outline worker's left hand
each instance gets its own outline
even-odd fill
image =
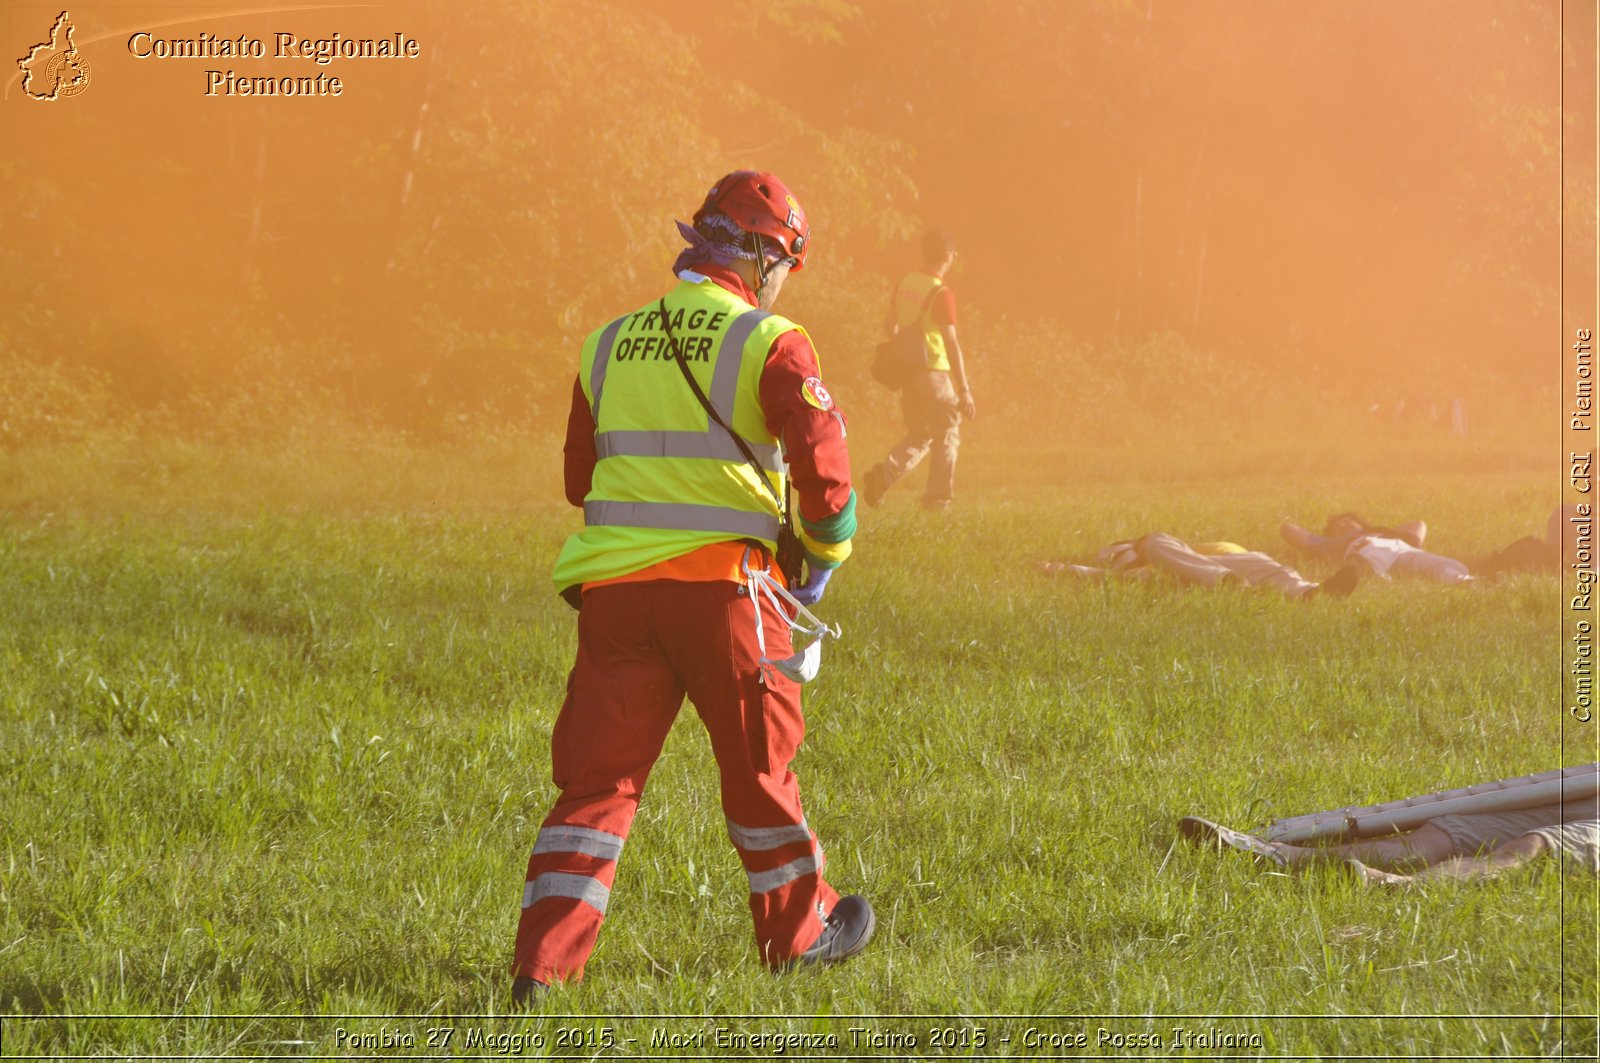
[[[794,598],[802,604],[808,607],[815,605],[822,599],[827,584],[834,570],[829,568],[821,568],[813,567],[808,563],[807,581],[791,592]]]

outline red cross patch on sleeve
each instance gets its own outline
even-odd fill
[[[834,405],[831,395],[818,377],[812,376],[805,379],[802,384],[802,395],[806,402],[816,408],[825,411],[832,410]]]

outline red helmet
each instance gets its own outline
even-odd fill
[[[744,231],[758,233],[777,242],[784,254],[795,260],[792,271],[803,268],[809,248],[809,225],[804,212],[793,195],[781,181],[772,174],[742,169],[726,175],[712,187],[694,219],[697,225],[709,211],[716,210],[725,215]]]

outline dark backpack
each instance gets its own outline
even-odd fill
[[[909,325],[901,327],[893,336],[878,345],[871,369],[874,379],[891,390],[900,390],[919,372],[926,371],[928,351],[921,323],[931,304],[933,298],[944,286],[937,283],[928,293],[916,317]]]

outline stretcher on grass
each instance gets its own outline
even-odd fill
[[[1508,778],[1364,807],[1349,807],[1276,820],[1258,834],[1265,840],[1298,844],[1333,841],[1411,830],[1436,816],[1509,811],[1591,799],[1600,789],[1600,763]]]

